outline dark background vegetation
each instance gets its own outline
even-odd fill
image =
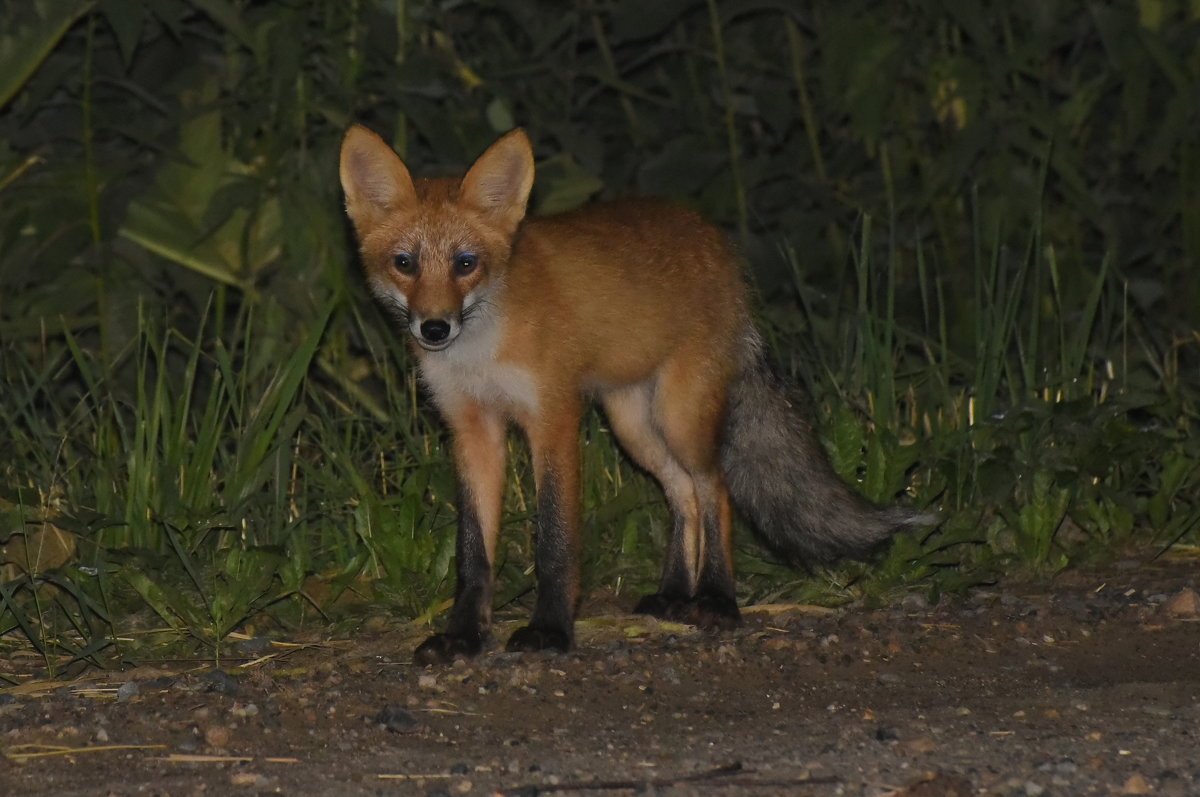
[[[883,560],[804,575],[779,568],[746,538],[740,562],[745,599],[880,599],[896,589],[953,589],[1014,573],[1048,573],[1087,559],[1194,553],[1200,516],[1197,420],[1200,221],[1200,8],[1192,1],[1089,2],[660,0],[247,2],[236,0],[39,0],[5,4],[0,36],[0,624],[6,648],[35,647],[50,668],[144,656],[158,643],[219,649],[230,630],[333,623],[371,607],[401,617],[435,617],[451,593],[454,483],[438,422],[420,395],[404,349],[363,292],[336,177],[337,145],[355,120],[383,133],[419,174],[459,171],[502,131],[524,125],[538,153],[535,213],[629,192],[666,195],[698,207],[729,230],[745,254],[777,365],[805,390],[836,469],[874,499],[938,507],[945,521],[926,535],[902,538]],[[588,584],[626,594],[653,582],[665,530],[658,490],[618,456],[599,418],[587,421]],[[518,455],[499,601],[522,600],[529,590],[529,479]]]

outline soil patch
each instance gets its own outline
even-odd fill
[[[929,605],[914,596],[891,608],[828,610],[799,606],[750,606],[738,631],[713,635],[637,617],[586,610],[571,654],[506,654],[497,645],[477,660],[440,668],[416,668],[409,659],[425,630],[410,629],[294,648],[250,640],[247,666],[198,671],[177,666],[98,674],[68,683],[26,682],[0,693],[0,794],[446,794],[893,795],[1200,794],[1200,615],[1194,598],[1200,576],[1194,565],[1072,573],[1043,588],[1010,586]],[[502,640],[516,625],[498,628]]]

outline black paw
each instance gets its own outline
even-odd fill
[[[644,597],[639,601],[634,610],[635,614],[645,614],[664,620],[687,623],[691,622],[687,617],[691,603],[690,599],[671,596],[663,593],[654,593]]]
[[[688,622],[705,629],[720,630],[732,630],[740,624],[740,611],[734,598],[730,596],[718,593],[701,593],[692,602],[691,615],[692,619]]]
[[[434,664],[448,664],[459,658],[470,658],[479,654],[482,648],[482,636],[478,634],[463,636],[442,633],[431,636],[420,645],[414,653],[414,663],[420,666]]]
[[[652,615],[660,619],[692,625],[705,629],[720,630],[729,630],[735,628],[740,622],[740,612],[734,598],[717,593],[704,593],[694,598],[684,598],[672,597],[659,592],[643,597],[635,608],[635,613]]]
[[[549,650],[564,652],[569,650],[572,643],[571,636],[562,630],[540,627],[530,625],[517,629],[510,637],[505,649],[510,652],[531,652]]]

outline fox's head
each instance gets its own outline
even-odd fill
[[[530,140],[521,129],[513,130],[486,149],[461,180],[450,178],[413,180],[403,162],[381,138],[360,125],[348,130],[341,149],[340,174],[348,212],[358,235],[363,261],[372,293],[400,318],[421,348],[432,352],[451,346],[469,320],[501,286],[518,227],[524,217],[535,172]]]

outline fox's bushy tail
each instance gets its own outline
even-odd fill
[[[762,541],[790,564],[807,566],[846,557],[863,556],[882,546],[896,532],[931,524],[935,516],[900,507],[881,507],[864,498],[837,476],[807,420],[788,398],[787,389],[767,364],[758,332],[750,327],[745,334],[742,374],[731,387],[722,458],[728,489],[735,505],[754,526]]]

